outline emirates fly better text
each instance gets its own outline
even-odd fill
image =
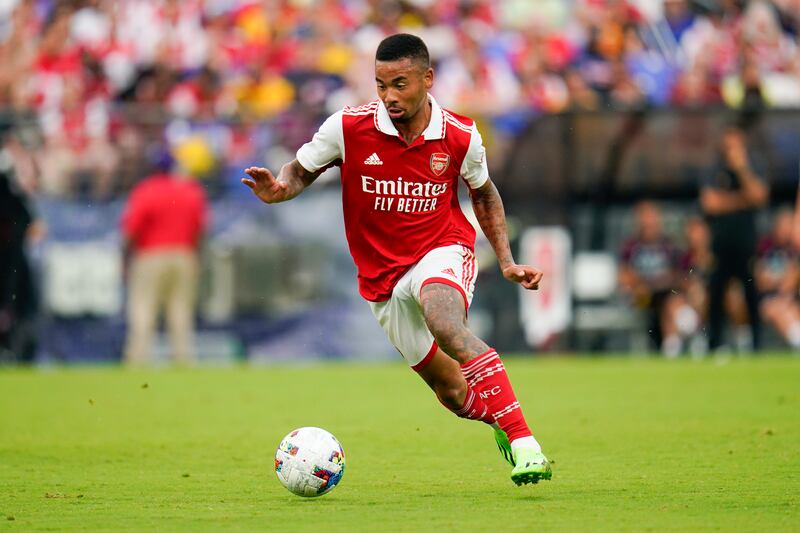
[[[415,182],[405,180],[401,177],[391,180],[382,180],[362,175],[362,192],[375,195],[374,202],[374,211],[392,211],[410,213],[426,212],[435,210],[438,198],[437,197],[445,193],[447,189],[447,183]]]

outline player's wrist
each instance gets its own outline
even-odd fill
[[[507,269],[516,265],[515,261],[511,258],[509,259],[503,259],[499,260],[499,266],[501,270],[501,271],[505,272]]]

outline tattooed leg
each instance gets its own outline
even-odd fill
[[[458,362],[464,379],[468,396],[463,407],[454,413],[458,414],[471,409],[469,418],[481,420],[495,428],[495,439],[505,459],[516,465],[512,473],[512,480],[517,484],[536,482],[540,479],[551,479],[551,468],[526,422],[504,366],[495,350],[491,349],[468,329],[464,301],[459,291],[451,286],[439,283],[431,283],[422,287],[420,300],[426,322],[441,350]]]
[[[439,283],[430,283],[422,287],[420,297],[423,314],[428,327],[440,348],[448,355],[462,364],[489,350],[487,344],[474,335],[468,328],[464,299],[458,290],[450,286]]]
[[[466,318],[466,311],[463,297],[457,289],[440,283],[431,283],[424,286],[421,291],[421,301],[425,320],[439,347],[430,364],[419,373],[435,392],[441,403],[460,417],[480,421],[494,425],[495,419],[489,406],[479,395],[480,390],[474,389],[467,383],[461,365],[488,350],[487,345],[468,330]]]

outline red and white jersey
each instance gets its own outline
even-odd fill
[[[481,186],[489,179],[482,140],[472,120],[444,109],[429,95],[432,110],[429,125],[420,137],[410,145],[406,144],[393,124],[383,103],[377,100],[360,107],[347,107],[328,118],[311,140],[297,151],[297,160],[306,170],[313,172],[334,164],[341,166],[345,230],[351,254],[358,270],[359,291],[365,299],[376,302],[388,300],[397,281],[430,250],[442,246],[460,244],[470,249],[474,248],[475,232],[460,209],[457,193],[459,177],[473,189]]]

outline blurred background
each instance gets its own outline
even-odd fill
[[[0,237],[20,244],[25,255],[1,252],[0,356],[4,361],[73,362],[119,361],[125,345],[127,288],[123,217],[134,188],[153,173],[168,172],[201,186],[207,199],[196,308],[195,356],[202,361],[276,361],[319,358],[397,359],[356,289],[355,272],[344,241],[338,174],[332,169],[298,199],[279,206],[261,205],[240,182],[243,168],[255,165],[278,170],[333,111],[374,100],[373,52],[383,36],[402,31],[421,35],[431,51],[436,75],[432,93],[443,106],[476,119],[487,147],[490,172],[504,199],[517,260],[541,266],[549,280],[540,292],[523,294],[501,278],[486,242],[477,243],[481,270],[470,318],[473,328],[498,350],[541,353],[626,352],[700,356],[708,351],[708,275],[714,264],[711,233],[698,198],[724,165],[727,152],[720,148],[725,128],[735,123],[745,134],[749,166],[769,187],[769,200],[750,212],[757,228],[754,276],[726,286],[724,346],[747,353],[755,347],[744,285],[752,283],[759,293],[761,347],[784,350],[800,344],[793,210],[800,171],[800,0],[357,0],[321,1],[303,0],[0,0],[0,192],[15,200],[0,204]],[[155,341],[156,359],[166,359],[171,348],[163,332]],[[766,296],[781,293],[780,305],[765,304]]]

